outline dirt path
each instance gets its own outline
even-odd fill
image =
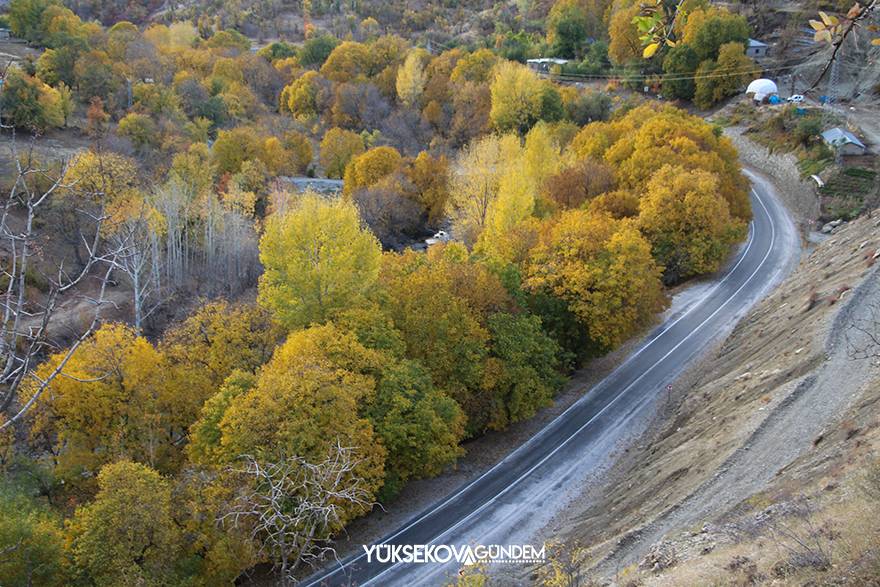
[[[611,574],[614,570],[637,562],[670,531],[685,528],[715,518],[767,486],[780,471],[809,449],[828,427],[834,426],[836,420],[877,374],[878,369],[868,361],[852,360],[847,340],[859,344],[859,334],[848,328],[852,320],[866,317],[869,310],[867,301],[880,299],[880,274],[876,268],[850,297],[849,301],[836,317],[825,344],[827,359],[817,369],[801,378],[788,396],[773,409],[744,444],[727,459],[714,476],[678,504],[669,509],[648,525],[632,531],[620,541],[621,545],[596,567],[598,573]]]

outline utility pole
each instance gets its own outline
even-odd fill
[[[843,56],[843,49],[842,47],[837,57],[832,64],[832,66],[829,78],[829,86],[827,94],[829,104],[833,104],[837,101],[840,76],[840,63]]]

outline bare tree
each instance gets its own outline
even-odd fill
[[[245,464],[243,469],[232,469],[247,480],[246,487],[230,512],[221,517],[221,521],[230,520],[235,524],[244,523],[250,524],[252,538],[260,544],[261,552],[275,560],[281,574],[281,585],[296,585],[295,573],[304,563],[313,566],[336,553],[330,541],[331,533],[342,527],[346,510],[371,507],[369,491],[364,487],[364,481],[353,473],[361,461],[356,456],[356,448],[343,446],[338,440],[332,447],[329,455],[323,462],[311,463],[301,457],[290,457],[275,463],[262,462],[253,456],[245,455],[241,457]]]
[[[144,321],[165,301],[161,294],[161,263],[159,245],[159,237],[151,221],[151,211],[144,201],[138,212],[119,223],[110,240],[116,246],[119,253],[114,260],[115,266],[127,279],[132,291],[133,318],[135,330],[140,332]]]
[[[35,154],[33,144],[23,154],[17,147],[14,129],[4,126],[2,130],[11,132],[10,148],[11,182],[0,206],[0,310],[2,317],[0,328],[0,414],[18,408],[0,426],[1,431],[21,418],[48,386],[61,372],[77,348],[96,328],[103,308],[107,303],[105,295],[120,247],[106,247],[101,237],[101,229],[105,218],[102,205],[90,210],[77,210],[89,218],[90,234],[80,234],[85,253],[83,265],[70,273],[61,260],[50,270],[39,267],[40,240],[37,228],[41,217],[54,197],[72,185],[67,181],[69,161],[61,160],[54,166],[43,164]],[[80,296],[94,310],[90,322],[73,334],[73,338],[54,370],[41,378],[34,369],[47,352],[59,348],[50,338],[49,331],[62,299],[73,294],[78,285],[98,293]],[[21,406],[17,405],[20,390],[26,381],[32,382],[31,395]],[[41,292],[30,284],[36,278],[41,282]]]

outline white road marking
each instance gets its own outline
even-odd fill
[[[734,293],[730,296],[708,317],[698,325],[669,351],[648,368],[635,380],[614,397],[609,403],[526,472],[521,475],[504,489],[454,525],[427,542],[430,544],[453,531],[504,495],[552,457],[597,418],[612,406],[646,375],[688,340],[725,307],[750,282],[763,266],[773,249],[776,235],[775,224],[769,211],[758,193],[751,189],[771,224],[771,242],[762,260],[753,272]],[[498,468],[503,463],[528,447],[535,441],[548,431],[570,411],[587,399],[590,395],[585,395],[553,420],[533,437],[491,468],[458,491],[418,517],[378,544],[387,544],[395,538],[451,502]],[[602,381],[606,381],[636,358],[693,311],[702,306],[702,302],[693,305],[659,334],[641,348]],[[710,298],[718,288],[730,278],[745,259],[754,241],[754,226],[750,227],[748,243],[740,258],[728,274],[705,295],[704,300]],[[361,554],[309,583],[305,587],[311,587],[318,584],[352,564],[364,558],[366,554]],[[397,567],[402,563],[396,563],[361,585],[367,587]]]

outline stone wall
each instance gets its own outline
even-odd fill
[[[761,173],[773,181],[784,203],[801,228],[812,229],[814,221],[819,215],[819,203],[815,183],[811,180],[802,179],[796,164],[797,158],[792,153],[773,154],[765,147],[752,141],[743,135],[744,127],[728,127],[724,131],[738,149],[741,161],[747,166]]]

